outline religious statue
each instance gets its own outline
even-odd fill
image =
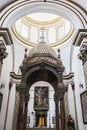
[[[43,98],[43,106],[47,107],[48,105],[47,99],[45,98]]]
[[[71,130],[75,130],[75,126],[73,118],[72,118],[70,114],[67,118],[67,126],[69,130],[70,130],[71,127]]]
[[[39,120],[38,127],[40,127],[44,126],[44,117],[40,116],[42,117],[39,117]]]
[[[37,101],[36,102],[38,106],[41,106],[42,104],[42,93],[41,88],[37,91],[36,95],[36,99]]]

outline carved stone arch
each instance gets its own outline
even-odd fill
[[[2,19],[1,22],[0,26],[1,25],[3,27],[11,27],[14,22],[25,15],[29,14],[31,11],[32,9],[32,12],[40,11],[40,10],[44,11],[45,9],[45,12],[49,13],[51,12],[52,14],[52,12],[58,15],[60,14],[62,16],[68,19],[69,19],[69,22],[70,20],[72,24],[73,22],[75,29],[76,27],[78,31],[78,28],[86,28],[86,10],[84,10],[74,2],[68,0],[66,1],[59,0],[61,1],[52,0],[46,3],[47,4],[42,4],[43,2],[42,0],[40,1],[34,0],[36,1],[16,1],[12,4],[11,4],[1,12]],[[17,13],[19,15],[14,15]],[[69,16],[73,15],[72,16],[72,17]],[[25,11],[22,11],[23,10]]]
[[[25,83],[27,83],[27,79],[31,73],[32,74],[34,72],[39,70],[41,68],[38,66],[36,66],[29,69],[27,66],[25,70],[23,66],[23,69],[21,66],[21,71],[23,72],[24,70],[24,75],[22,75],[23,81]],[[22,81],[22,80],[21,79],[21,81]]]
[[[56,72],[57,71],[54,71],[51,67],[47,67],[42,70],[40,69],[42,68],[38,67],[34,68],[36,67],[33,68],[29,71],[26,73],[25,78],[25,83],[27,84],[28,88],[34,83],[38,81],[42,81],[41,80],[49,82],[54,88],[54,91],[58,80],[58,76]],[[34,76],[34,80],[33,78]]]

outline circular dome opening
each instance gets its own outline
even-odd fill
[[[37,12],[38,13],[33,13],[26,16],[33,20],[39,22],[46,22],[54,20],[59,17],[60,16],[58,16],[54,14],[45,13],[41,13]]]
[[[24,17],[23,17],[17,21],[16,22],[12,27],[12,29],[13,33],[18,41],[25,45],[34,47],[35,46],[39,44],[37,43],[39,43],[42,32],[44,32],[45,42],[50,45],[48,46],[54,47],[59,45],[63,45],[66,41],[70,39],[74,31],[73,27],[69,21],[60,16],[54,14],[48,13],[43,13],[35,12],[37,13],[33,13],[28,15]]]

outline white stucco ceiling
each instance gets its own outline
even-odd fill
[[[87,9],[87,0],[71,0],[69,1],[74,1],[75,2],[84,8],[85,8],[86,11]],[[2,8],[12,2],[17,1],[17,0],[0,0],[0,8]],[[23,0],[18,0],[20,1],[25,1]],[[62,0],[64,1],[66,0]],[[42,0],[42,1],[43,1],[44,0]]]

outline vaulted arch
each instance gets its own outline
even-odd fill
[[[40,12],[44,12],[53,13],[59,15],[60,15],[65,18],[69,20],[74,26],[78,31],[78,28],[84,28],[84,30],[87,26],[86,20],[85,15],[86,17],[86,12],[79,6],[72,2],[68,1],[63,2],[62,0],[59,1],[53,0],[45,2],[44,2],[41,0],[42,1],[38,1],[34,0],[36,1],[17,1],[10,5],[1,12],[1,21],[0,25],[3,27],[9,27],[7,28],[11,27],[12,24],[18,19],[24,16],[25,15],[35,12],[39,11]],[[15,14],[17,13],[18,15]]]

